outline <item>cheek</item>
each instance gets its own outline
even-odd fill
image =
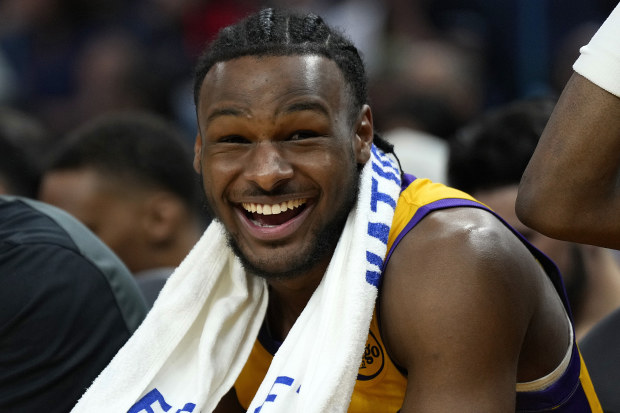
[[[324,148],[320,148],[313,153],[301,155],[298,159],[304,159],[304,163],[311,164],[321,165],[322,169],[328,169],[332,171],[332,173],[345,173],[350,169],[350,165],[357,165],[357,161],[353,143],[347,140],[347,141],[334,142],[328,145]]]
[[[230,190],[231,186],[234,181],[234,173],[230,163],[222,162],[207,160],[203,160],[201,167],[200,179],[206,201],[213,212],[220,216],[222,207],[220,206],[225,200],[226,190]]]
[[[316,170],[315,176],[320,177],[323,188],[327,188],[332,193],[333,199],[341,199],[350,197],[350,192],[358,183],[359,173],[358,165],[353,157],[353,155],[349,150],[336,157],[331,157]]]
[[[108,213],[102,216],[104,222],[98,225],[97,235],[109,246],[125,259],[127,252],[132,250],[137,245],[136,242],[139,238],[142,232],[140,228],[141,221],[139,214],[133,212],[132,207],[128,207],[122,210],[116,208],[109,210]],[[111,221],[115,224],[110,225]]]

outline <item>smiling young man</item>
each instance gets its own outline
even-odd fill
[[[225,32],[199,67],[196,96],[199,133],[196,142],[195,168],[202,175],[209,206],[227,230],[229,242],[249,273],[264,277],[270,286],[270,298],[265,323],[265,348],[284,340],[325,273],[348,214],[357,198],[359,166],[367,162],[373,135],[372,114],[364,99],[356,99],[362,79],[352,82],[330,53],[345,53],[330,45],[329,34],[302,49],[304,44],[293,45],[292,21],[311,35],[310,24],[327,31],[320,21],[309,16],[298,19],[267,11],[228,31],[250,38],[251,29],[265,28],[273,44],[236,44],[224,54],[239,51],[236,57],[217,59],[217,47],[224,44]],[[359,403],[367,411],[391,404],[390,395],[400,385],[401,411],[513,411],[515,406],[517,382],[532,382],[554,372],[566,354],[571,333],[562,303],[546,275],[522,243],[494,217],[479,208],[453,208],[431,214],[405,236],[390,258],[379,293],[380,337],[393,364],[406,372],[406,385],[398,380],[398,370],[393,369],[387,394]],[[237,383],[236,397],[247,403],[255,394],[241,394],[252,374],[244,370]],[[263,377],[253,375],[257,387]],[[288,25],[290,33],[277,33]],[[254,351],[249,362],[262,353]]]
[[[293,283],[306,286],[307,299],[321,279],[350,211],[356,200],[359,174],[357,165],[368,160],[371,137],[370,111],[366,106],[356,120],[365,135],[350,139],[354,126],[349,118],[349,104],[339,69],[333,61],[314,55],[268,57],[246,56],[216,64],[205,76],[197,108],[200,128],[196,143],[195,169],[202,175],[210,208],[227,229],[230,243],[248,271],[271,281],[273,294],[279,295],[281,288]]]
[[[194,165],[201,176],[208,205],[216,219],[166,287],[137,336],[176,329],[183,316],[166,325],[166,304],[185,312],[188,300],[203,301],[180,338],[168,331],[168,337],[179,342],[152,356],[167,355],[165,360],[154,362],[135,339],[87,394],[78,411],[122,397],[133,404],[131,412],[150,411],[156,403],[183,411],[320,412],[510,412],[514,411],[601,412],[576,346],[567,302],[556,266],[517,236],[492,213],[465,193],[400,172],[389,148],[373,131],[372,111],[367,104],[364,66],[355,46],[315,15],[297,15],[267,8],[230,27],[224,28],[199,61],[195,86],[198,127]],[[239,259],[242,276],[229,283],[223,280],[237,273],[235,261],[226,261],[226,246],[218,247],[221,237]],[[127,376],[126,362],[135,363],[137,384],[114,375],[115,370]],[[244,317],[242,302],[254,300],[257,304]],[[209,286],[191,285],[193,279],[211,279]],[[367,261],[370,265],[361,271],[355,261]],[[183,287],[197,292],[177,297]]]

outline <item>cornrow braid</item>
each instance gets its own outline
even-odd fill
[[[362,107],[367,101],[367,80],[363,60],[357,48],[342,32],[326,24],[321,17],[315,14],[300,14],[282,9],[265,8],[232,25],[222,29],[200,57],[196,65],[194,87],[194,98],[196,106],[198,106],[201,85],[208,71],[217,63],[245,56],[280,56],[313,54],[323,56],[335,62],[343,74],[351,94],[350,118],[355,119]],[[382,139],[375,135],[378,146],[389,148]]]
[[[357,113],[367,101],[367,81],[362,59],[357,49],[345,35],[325,23],[322,18],[314,14],[302,15],[278,9],[266,8],[236,23],[221,30],[199,59],[195,71],[194,98],[197,106],[201,86],[206,74],[216,63],[246,56],[290,55],[317,54],[333,60],[341,70],[347,83],[351,89],[353,110]]]

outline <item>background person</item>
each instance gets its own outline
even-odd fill
[[[95,379],[143,320],[147,310],[146,304],[129,271],[114,254],[77,220],[57,208],[29,199],[0,194],[0,338],[0,410],[19,412],[47,411],[52,412],[68,412],[88,385]]]
[[[153,302],[169,275],[187,254],[197,240],[204,226],[200,213],[200,200],[197,179],[191,167],[191,150],[174,127],[158,115],[142,112],[124,112],[105,115],[88,122],[68,136],[57,149],[44,173],[40,193],[40,199],[65,210],[80,220],[117,254],[135,276],[149,303]]]
[[[539,138],[554,108],[555,100],[542,98],[518,101],[490,110],[460,130],[451,142],[448,166],[449,184],[471,194],[496,212],[557,264],[563,276],[575,322],[576,337],[579,341],[598,321],[620,306],[620,268],[611,250],[549,238],[524,225],[516,216],[515,203],[521,176],[537,144]]]

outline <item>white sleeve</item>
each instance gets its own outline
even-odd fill
[[[603,89],[619,97],[620,97],[620,3],[614,9],[610,15],[594,35],[588,44],[580,48],[580,55],[572,67],[575,71]]]

